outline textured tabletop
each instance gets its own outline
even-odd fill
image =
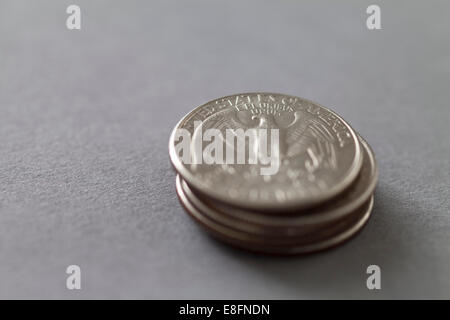
[[[66,29],[66,8],[72,1],[10,1],[0,1],[0,298],[247,298],[251,299],[370,298],[450,298],[450,25],[448,1],[375,1],[381,8],[382,30],[369,31],[366,26],[366,7],[374,1],[176,1],[75,1],[81,8],[82,30]],[[169,162],[167,146],[171,129],[184,114],[206,101],[231,93],[267,90],[301,96],[331,108],[344,117],[374,148],[380,171],[373,215],[367,226],[355,239],[336,249],[311,256],[288,258],[261,256],[233,249],[210,238],[185,214],[175,194],[175,174]],[[381,267],[382,290],[370,292],[366,286],[366,268],[373,263]],[[67,265],[78,264],[82,271],[82,290],[66,289]]]

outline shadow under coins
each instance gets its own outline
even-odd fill
[[[415,214],[426,214],[399,190],[393,190],[389,186],[381,184],[377,187],[372,215],[365,227],[352,238],[337,247],[314,254],[295,256],[274,256],[252,253],[231,247],[216,240],[217,249],[234,261],[239,261],[243,267],[248,268],[253,273],[258,273],[270,284],[278,283],[283,289],[283,293],[274,291],[268,295],[256,296],[245,296],[236,297],[245,299],[262,298],[266,299],[289,298],[293,299],[312,298],[322,299],[333,298],[339,299],[344,298],[364,299],[369,298],[418,298],[436,296],[435,285],[437,281],[433,271],[434,266],[432,262],[422,259],[421,252],[416,250],[411,244],[415,236],[414,230],[409,223],[405,223],[410,213],[410,208],[414,207]],[[374,264],[381,268],[381,290],[369,290],[366,285],[367,278],[371,275],[366,273],[367,267]],[[430,270],[429,279],[417,279],[414,273],[421,264]]]

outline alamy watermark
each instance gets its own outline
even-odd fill
[[[72,30],[80,30],[81,28],[81,10],[79,6],[77,5],[69,5],[66,10],[66,13],[70,15],[66,18],[66,25],[67,29]]]
[[[210,128],[203,130],[203,126],[201,121],[194,121],[194,135],[187,130],[182,128],[176,129],[175,136],[175,149],[179,157],[184,164],[189,164],[193,165],[206,164],[211,165],[216,164],[220,165],[225,164],[229,165],[240,164],[260,165],[260,175],[274,175],[279,171],[280,163],[279,130],[275,128],[268,129],[264,128],[232,129],[226,129],[224,133],[220,129]]]
[[[366,25],[369,30],[380,30],[381,28],[381,10],[379,6],[377,5],[371,5],[367,7],[366,12],[366,13],[370,15],[368,16],[366,21]]]
[[[69,265],[66,269],[66,274],[70,275],[66,278],[66,288],[69,290],[80,290],[81,288],[81,268],[77,265]]]
[[[381,268],[377,265],[371,265],[367,267],[366,273],[370,275],[367,279],[366,281],[366,285],[369,290],[380,290],[381,288]]]
[[[77,5],[73,4],[66,7],[66,13],[70,15],[66,18],[66,25],[67,29],[72,30],[81,30],[81,8]],[[366,20],[366,25],[367,29],[372,30],[381,30],[381,11],[380,6],[374,4],[367,6],[366,13],[369,15]]]

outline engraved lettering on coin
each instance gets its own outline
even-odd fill
[[[294,206],[299,208],[313,205],[329,199],[346,189],[356,177],[361,166],[362,158],[359,142],[353,129],[335,113],[315,103],[301,98],[279,94],[265,93],[250,93],[230,96],[211,101],[197,108],[182,119],[175,129],[187,129],[194,139],[200,133],[193,123],[201,120],[203,130],[216,129],[222,133],[224,150],[222,155],[237,158],[238,154],[235,143],[232,147],[225,138],[227,133],[254,128],[263,129],[270,133],[270,129],[277,129],[279,142],[279,167],[274,175],[261,175],[261,169],[268,169],[266,155],[258,150],[256,164],[240,163],[236,161],[232,164],[226,161],[221,164],[184,164],[175,150],[175,133],[169,143],[170,157],[176,169],[186,182],[198,191],[220,201],[233,205],[255,209],[280,209]],[[262,140],[257,131],[253,130],[254,137],[246,137],[245,150],[251,150]],[[226,154],[226,148],[232,149],[232,156]]]

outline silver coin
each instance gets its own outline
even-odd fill
[[[298,244],[299,242],[304,243],[314,242],[333,235],[343,229],[352,221],[355,219],[355,215],[359,216],[358,207],[354,210],[346,213],[343,217],[322,223],[290,226],[288,221],[296,218],[292,216],[284,216],[286,226],[273,226],[269,224],[253,223],[246,222],[226,215],[205,204],[194,196],[192,192],[182,180],[178,177],[181,189],[190,206],[194,206],[198,211],[207,218],[217,223],[239,232],[247,234],[255,240],[262,243],[285,245],[294,243]]]
[[[210,199],[196,193],[190,188],[184,180],[181,180],[181,187],[192,204],[211,218],[220,223],[225,224],[235,229],[256,234],[277,234],[292,235],[307,234],[318,228],[326,228],[327,225],[332,224],[341,219],[359,207],[371,197],[374,191],[377,181],[378,171],[373,152],[367,143],[360,137],[364,156],[363,165],[359,175],[353,184],[342,194],[325,204],[320,206],[308,209],[296,215],[280,215],[278,216],[244,210],[214,202]]]
[[[343,242],[351,237],[361,229],[369,219],[373,205],[373,196],[351,215],[351,219],[347,219],[334,226],[334,230],[324,230],[320,231],[315,235],[309,237],[291,238],[286,236],[285,241],[280,241],[280,238],[276,239],[268,237],[260,237],[243,232],[238,231],[227,226],[219,223],[205,215],[194,206],[185,195],[181,187],[181,180],[177,175],[177,191],[180,201],[190,215],[215,237],[229,244],[245,249],[257,252],[288,255],[293,254],[304,254],[324,250],[335,246]]]
[[[171,160],[176,170],[193,189],[214,199],[230,205],[259,210],[277,210],[291,208],[305,208],[328,200],[345,190],[357,178],[362,162],[362,156],[357,136],[351,127],[340,117],[332,111],[313,102],[297,97],[279,94],[265,93],[249,93],[229,96],[211,101],[195,109],[181,120],[174,129],[169,142],[169,151]],[[206,164],[202,163],[186,164],[177,149],[179,128],[187,130],[194,141],[200,141],[202,149],[210,143],[201,139],[202,132],[208,129],[218,129],[225,137],[227,129],[236,130],[256,129],[277,129],[279,133],[279,167],[277,173],[270,175],[262,175],[261,170],[267,164],[238,164],[222,163]],[[201,122],[201,126],[195,126],[196,121]],[[233,151],[236,157],[236,147]]]

